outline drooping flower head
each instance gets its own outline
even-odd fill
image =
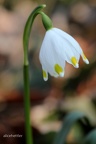
[[[80,56],[82,57],[83,61],[87,64],[89,64],[89,62],[85,55],[84,54],[80,46],[76,40],[71,36],[65,32],[59,29],[55,28],[52,27],[52,24],[50,28],[48,24],[48,30],[46,32],[43,42],[41,46],[39,58],[42,66],[43,72],[43,77],[46,82],[48,79],[48,72],[51,76],[58,77],[63,77],[64,75],[64,70],[66,62],[70,63],[71,64],[76,68],[80,67],[79,66],[79,62]]]

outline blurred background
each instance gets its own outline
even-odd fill
[[[46,4],[47,6],[43,11],[52,19],[54,27],[59,28],[70,34],[78,41],[87,57],[90,63],[89,65],[83,64],[85,63],[80,58],[80,65],[79,69],[76,69],[72,66],[68,64],[66,65],[65,74],[64,78],[54,78],[49,76],[49,80],[47,82],[43,81],[42,75],[42,71],[38,56],[41,44],[44,37],[45,31],[39,14],[35,20],[30,38],[29,47],[30,74],[30,87],[31,109],[30,114],[33,131],[34,140],[35,144],[51,144],[54,138],[56,132],[58,132],[62,124],[62,120],[69,112],[77,110],[85,113],[89,119],[92,127],[96,127],[96,0],[32,0],[0,0],[0,142],[3,144],[18,144],[25,143],[24,116],[23,93],[23,47],[22,40],[25,23],[29,15],[33,9],[37,6],[41,4]],[[89,130],[83,127],[81,127],[78,123],[73,126],[68,136],[67,141],[69,143],[75,144],[77,140],[82,139]],[[13,135],[18,134],[18,137],[6,137],[11,134]],[[8,135],[4,137],[5,133]]]

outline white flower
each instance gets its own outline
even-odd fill
[[[84,54],[80,46],[76,40],[71,36],[65,32],[59,29],[55,28],[52,28],[46,32],[43,42],[41,47],[40,52],[39,58],[42,66],[43,72],[43,77],[46,82],[48,79],[48,73],[52,76],[58,77],[59,76],[63,77],[64,76],[64,72],[65,62],[66,61],[71,64],[76,68],[80,67],[79,66],[78,61],[79,63],[80,56],[80,54],[83,60],[86,64],[89,64],[89,62],[85,55]]]

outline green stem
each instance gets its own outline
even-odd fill
[[[39,6],[36,8],[34,10],[30,15],[27,21],[24,29],[23,40],[24,56],[24,68],[23,66],[24,74],[23,72],[24,76],[24,100],[25,116],[25,123],[26,139],[26,144],[33,144],[33,140],[31,128],[30,121],[30,95],[29,80],[29,68],[28,53],[28,49],[29,39],[31,31],[31,30],[35,17],[39,14],[37,13],[47,5],[42,5],[40,6]]]
[[[29,90],[30,92],[29,87],[29,66],[28,65],[24,65],[24,92],[25,96],[24,97],[24,101],[25,115],[25,122],[26,136],[26,144],[33,144],[33,140],[31,128],[30,123],[30,97]]]

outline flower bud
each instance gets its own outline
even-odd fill
[[[42,16],[42,21],[44,26],[46,30],[48,30],[54,27],[53,26],[51,19],[45,14],[45,13],[41,12]]]

